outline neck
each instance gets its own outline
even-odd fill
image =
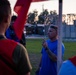
[[[0,29],[0,35],[6,36],[5,35],[5,31]]]
[[[0,24],[0,35],[1,35],[5,36],[6,28],[4,24]]]
[[[5,37],[4,33],[0,33],[0,36],[4,36]]]
[[[51,38],[51,40],[52,42],[58,39],[56,38]]]

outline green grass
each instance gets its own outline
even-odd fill
[[[41,42],[42,44],[42,39],[27,39],[26,42],[26,47],[29,54],[31,53],[36,54],[40,54],[42,46]],[[31,75],[35,75],[35,73],[37,69],[37,67],[35,67],[35,63],[37,62],[32,62],[31,60],[32,68]],[[35,58],[31,59],[34,60],[34,59]],[[37,63],[39,64],[38,61]],[[39,61],[40,61],[40,60],[39,59]]]
[[[26,42],[27,44],[26,45],[28,52],[33,53],[40,53],[42,46],[42,39],[27,39]]]
[[[42,46],[42,39],[27,39],[26,41],[27,45],[26,46],[29,53],[40,53]],[[64,59],[68,59],[70,57],[74,55],[76,55],[76,42],[63,42],[65,46],[65,50]]]
[[[39,54],[40,54],[42,46],[42,39],[27,39],[26,42],[26,46],[28,53]],[[75,55],[76,55],[76,42],[63,42],[65,46],[65,50],[64,59],[65,60]],[[32,66],[33,68],[31,74],[31,75],[35,75],[36,68],[33,66],[35,66],[34,62],[32,62]],[[34,59],[33,58],[33,60],[34,60]],[[39,59],[39,61],[40,61],[40,60]]]
[[[64,42],[65,48],[64,60],[69,58],[75,55],[76,55],[76,42]]]

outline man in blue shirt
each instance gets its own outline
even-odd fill
[[[42,55],[40,63],[38,70],[39,70],[39,75],[57,75],[57,46],[58,42],[57,37],[57,30],[58,30],[57,26],[53,25],[54,26],[50,26],[48,30],[48,35],[49,39],[45,41],[46,40],[43,41],[42,46],[43,46],[42,51],[41,50]],[[64,53],[64,46],[62,43],[62,56]]]
[[[21,41],[17,38],[17,37],[14,30],[13,25],[15,21],[17,18],[17,16],[12,16],[10,25],[5,34],[8,39],[11,39],[17,42]]]

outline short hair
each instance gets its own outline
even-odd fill
[[[57,32],[58,28],[56,25],[50,25],[50,28],[52,28],[56,30]]]
[[[9,16],[10,13],[11,15],[11,8],[10,4],[8,0],[0,0],[0,25],[2,21]]]
[[[17,16],[13,15],[11,19],[11,21],[15,21],[17,18]]]

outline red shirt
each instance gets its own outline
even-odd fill
[[[10,65],[12,65],[15,69],[16,67],[16,66],[12,59],[12,56],[15,48],[17,44],[17,43],[12,40],[8,40],[4,39],[5,40],[0,40],[0,56],[2,56],[6,61],[10,63]],[[4,62],[4,61],[0,59],[0,75],[17,75],[15,71],[9,66],[5,63],[7,62]]]

